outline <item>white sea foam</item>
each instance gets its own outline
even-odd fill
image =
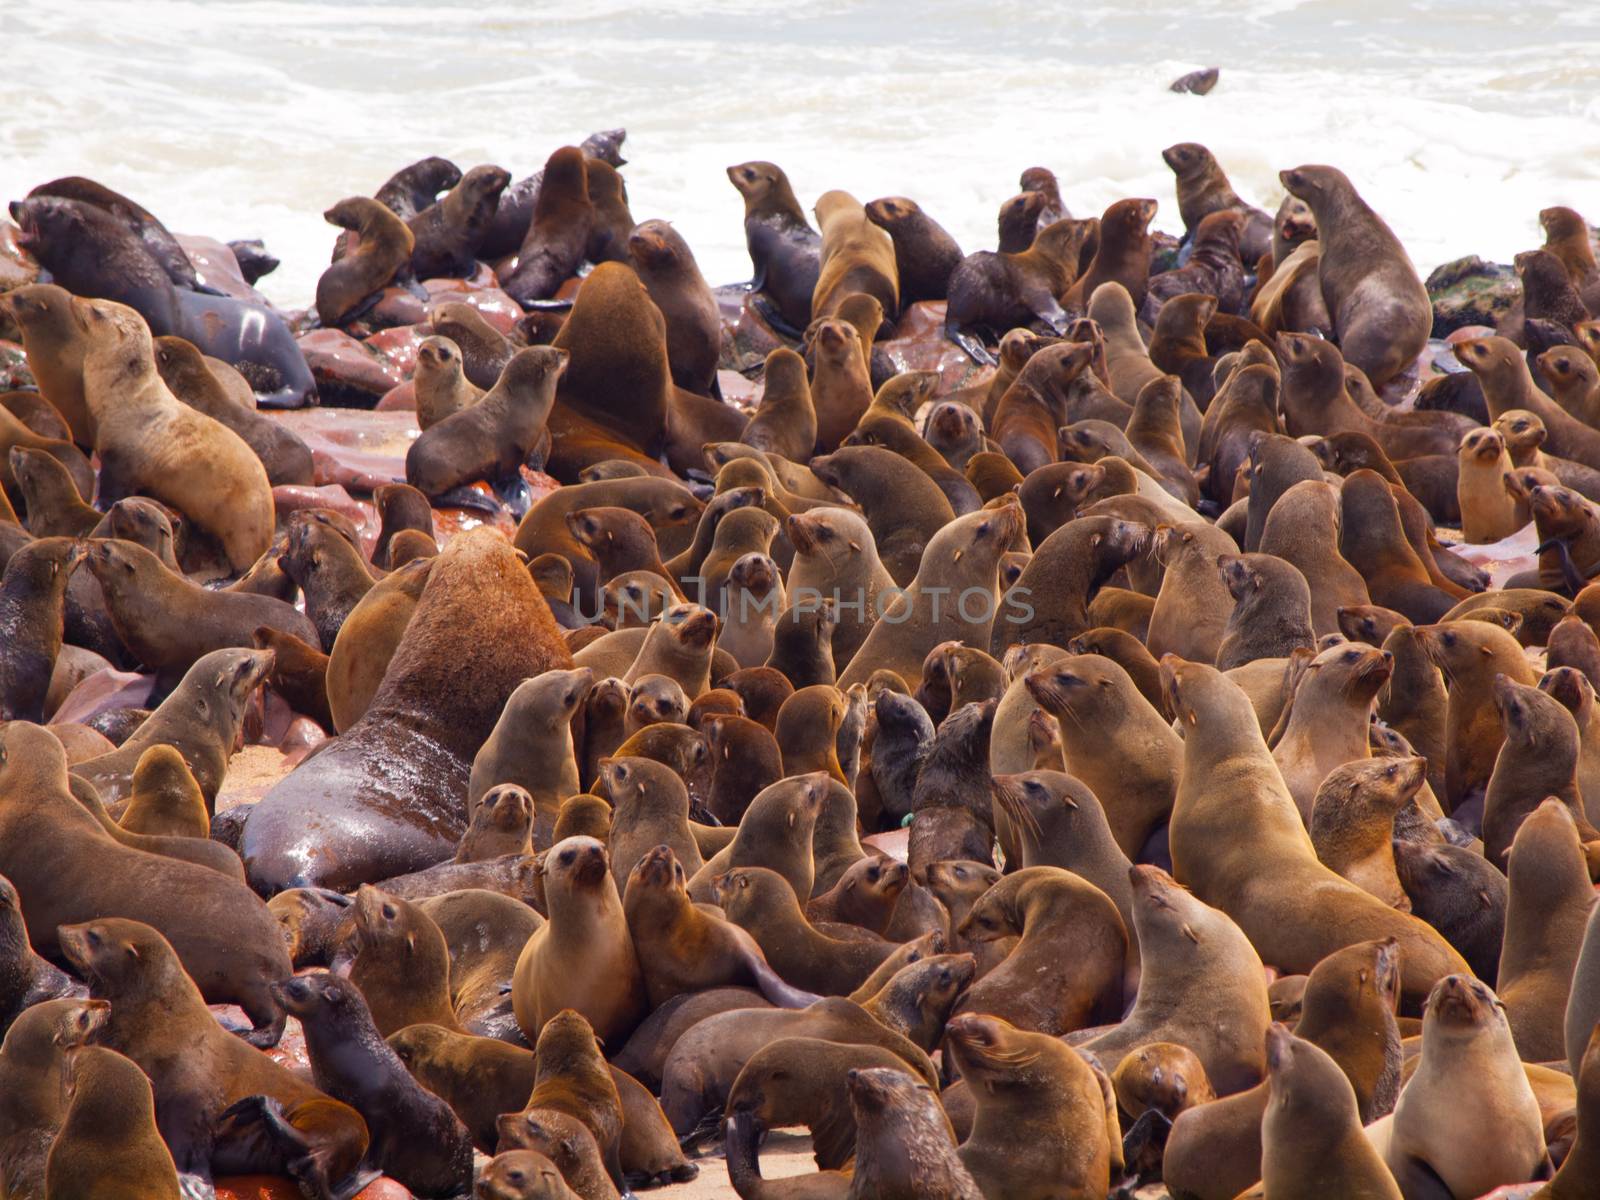
[[[1123,0],[1102,6],[1024,0],[814,0],[803,7],[752,0],[449,2],[445,0],[67,0],[53,6],[9,0],[0,14],[13,78],[0,131],[0,193],[8,200],[59,174],[87,174],[131,195],[180,232],[263,239],[284,264],[263,288],[283,305],[308,302],[333,240],[319,213],[345,195],[370,193],[399,165],[438,152],[462,165],[496,161],[521,178],[557,146],[599,127],[628,127],[626,180],[635,217],[672,219],[714,283],[748,276],[738,201],[723,168],[752,157],[783,164],[805,204],[825,189],[913,196],[969,250],[993,245],[995,212],[1028,165],[1052,166],[1075,213],[1094,213],[1122,195],[1160,199],[1157,227],[1181,230],[1163,146],[1199,139],[1215,150],[1243,195],[1270,208],[1281,197],[1277,170],[1311,160],[1338,164],[1391,223],[1423,270],[1467,252],[1503,260],[1538,242],[1537,210],[1565,202],[1600,220],[1600,5],[1504,0]],[[1218,89],[1204,99],[1165,91],[1172,77],[1211,64],[1223,69]]]

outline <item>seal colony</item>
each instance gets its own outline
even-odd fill
[[[741,1198],[1447,1197],[1600,1195],[1600,707],[1600,267],[1583,217],[1553,206],[1516,264],[1519,293],[1490,323],[1461,322],[1423,285],[1395,234],[1335,165],[1285,165],[1276,211],[1244,201],[1203,144],[1166,147],[1176,201],[1138,196],[1074,217],[1071,178],[1037,165],[995,182],[996,246],[962,248],[914,197],[798,196],[777,163],[729,166],[753,268],[748,284],[712,289],[671,224],[630,211],[620,128],[556,149],[533,175],[422,158],[361,197],[326,197],[331,260],[309,311],[280,312],[253,287],[277,262],[261,246],[176,236],[134,200],[75,176],[12,199],[0,320],[9,381],[0,412],[0,1197],[614,1198],[718,1173]],[[814,1173],[763,1177],[762,1139],[784,1127],[809,1133]]]

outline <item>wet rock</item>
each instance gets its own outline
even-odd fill
[[[361,541],[363,551],[369,558],[381,527],[374,505],[355,500],[343,486],[336,484],[318,486],[298,485],[281,485],[272,489],[278,522],[286,522],[294,512],[315,508],[331,509],[351,520]]]
[[[33,388],[37,386],[33,376],[27,365],[25,352],[20,344],[12,341],[0,341],[0,391],[8,391]]]
[[[432,328],[423,322],[384,330],[367,338],[364,344],[371,350],[382,356],[399,371],[402,378],[409,377],[415,369],[417,350],[423,340],[432,335]]]
[[[381,484],[404,480],[404,459],[408,448],[419,432],[412,412],[377,412],[319,407],[274,415],[302,439],[313,452],[316,485],[339,484],[352,493],[369,493]]]
[[[743,373],[760,369],[771,351],[789,344],[771,328],[751,301],[751,294],[741,287],[733,286],[714,289],[722,318],[724,334],[719,368]]]
[[[146,708],[153,691],[156,676],[105,668],[84,678],[66,696],[51,718],[51,724],[70,724],[87,723],[96,713],[117,708]]]
[[[37,281],[42,269],[33,258],[18,242],[20,228],[11,221],[0,221],[0,292],[6,292]]]
[[[303,335],[296,340],[311,369],[323,404],[334,406],[369,408],[384,394],[403,380],[405,372],[376,349],[337,329],[319,329]]]
[[[1172,82],[1168,89],[1175,93],[1185,93],[1204,96],[1209,93],[1215,86],[1218,81],[1220,72],[1218,68],[1213,67],[1191,72]]]
[[[1430,274],[1425,285],[1433,306],[1434,319],[1432,337],[1441,338],[1466,325],[1495,326],[1521,299],[1520,283],[1512,266],[1487,262],[1477,256],[1468,256],[1441,265]]]
[[[416,408],[414,381],[408,380],[384,394],[376,406],[375,411],[400,411],[415,412]]]

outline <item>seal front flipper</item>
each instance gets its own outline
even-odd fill
[[[1535,553],[1541,555],[1547,552],[1555,552],[1564,582],[1573,598],[1585,587],[1588,581],[1578,569],[1571,556],[1570,543],[1566,537],[1554,537],[1537,546]]]
[[[1406,1200],[1453,1200],[1452,1193],[1439,1176],[1427,1163],[1412,1157],[1407,1157],[1398,1163],[1389,1163],[1394,1178]]]
[[[180,1173],[178,1177],[180,1193],[185,1200],[217,1200],[217,1194],[214,1186],[209,1177],[187,1173]]]
[[[774,331],[786,338],[796,341],[804,340],[804,331],[795,327],[786,320],[777,306],[764,292],[752,291],[750,298],[751,305],[766,324]]]
[[[494,496],[488,495],[470,484],[455,487],[430,498],[435,508],[459,508],[499,515],[502,510],[502,505]]]

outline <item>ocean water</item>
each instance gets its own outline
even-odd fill
[[[1562,202],[1600,221],[1600,3],[1548,0],[1087,0],[898,0],[811,0],[805,6],[752,0],[469,0],[3,0],[0,15],[12,77],[0,133],[0,191],[6,200],[61,174],[88,174],[142,202],[175,230],[225,239],[262,237],[284,265],[261,285],[281,305],[307,304],[336,234],[319,214],[347,194],[369,194],[395,169],[426,154],[446,154],[464,168],[492,161],[523,177],[555,148],[599,127],[627,127],[625,176],[635,217],[673,220],[713,284],[749,277],[737,197],[724,167],[758,157],[782,164],[805,205],[826,189],[913,196],[969,250],[994,246],[994,213],[1029,165],[1052,167],[1076,216],[1095,213],[1124,195],[1158,198],[1157,228],[1182,232],[1163,146],[1191,139],[1210,145],[1244,197],[1271,209],[1282,196],[1277,170],[1309,161],[1339,165],[1402,238],[1421,271],[1468,252],[1501,260],[1538,243],[1537,210]],[[1204,65],[1221,67],[1221,82],[1207,98],[1168,93],[1169,80]]]

